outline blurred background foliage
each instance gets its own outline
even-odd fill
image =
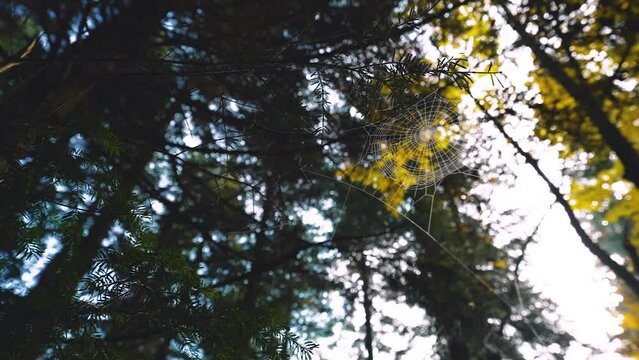
[[[328,0],[255,2],[187,0],[23,1],[0,2],[0,107],[3,118],[0,142],[0,351],[1,358],[148,358],[277,359],[318,357],[315,341],[341,329],[359,333],[347,356],[369,359],[382,352],[400,359],[415,343],[433,336],[435,356],[442,359],[523,359],[522,345],[550,357],[562,358],[573,338],[558,327],[553,305],[518,276],[528,245],[535,240],[535,230],[497,247],[494,239],[509,216],[485,218],[490,200],[472,189],[481,184],[513,184],[507,168],[486,166],[498,149],[494,138],[483,138],[464,156],[468,173],[449,176],[437,188],[430,232],[447,250],[375,198],[335,181],[335,176],[345,176],[343,164],[357,162],[368,138],[364,125],[387,119],[436,89],[449,100],[470,106],[478,123],[498,129],[547,184],[585,246],[618,277],[625,354],[638,358],[639,234],[639,137],[637,83],[639,74],[638,5],[631,1],[519,1],[452,1]],[[569,187],[553,184],[509,131],[522,122],[535,124],[529,141],[559,146]],[[502,86],[510,74],[498,73],[508,54],[518,50],[535,61],[527,87]],[[429,201],[418,201],[407,191],[391,201],[425,229],[431,212]],[[380,311],[387,302],[398,302],[425,311],[424,321],[413,327]],[[385,333],[398,333],[410,340],[407,349],[396,350],[381,341]],[[471,97],[472,83],[490,76],[493,85],[480,97]],[[505,33],[513,34],[514,40],[502,44]],[[363,325],[354,319],[363,310]]]

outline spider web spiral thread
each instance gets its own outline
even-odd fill
[[[446,99],[433,92],[394,116],[365,126],[367,138],[362,155],[355,164],[345,162],[337,175],[338,179],[345,179],[362,185],[374,196],[385,200],[386,208],[395,213],[397,206],[403,204],[407,193],[412,191],[412,202],[416,203],[425,197],[433,198],[437,187],[444,178],[454,173],[463,173],[463,157],[469,150],[467,139],[469,126]]]
[[[459,171],[462,166],[461,156],[464,152],[465,140],[459,116],[445,99],[435,93],[432,93],[403,112],[389,119],[371,125],[368,130],[370,147],[362,161],[369,161],[374,166],[378,167],[387,178],[405,188],[424,189],[436,185],[445,177]]]

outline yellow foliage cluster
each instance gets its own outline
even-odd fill
[[[601,171],[597,175],[594,184],[589,184],[579,181],[573,181],[571,188],[570,203],[573,209],[577,210],[593,212],[606,211],[604,219],[612,224],[622,219],[630,220],[632,223],[631,242],[634,246],[639,247],[639,190],[631,186],[622,186],[628,189],[627,193],[621,195],[620,199],[614,199],[613,185],[617,183],[623,184],[623,166],[620,161],[615,160],[612,167]]]
[[[639,299],[630,291],[624,288],[621,292],[624,298],[619,307],[623,316],[622,325],[624,332],[620,337],[625,343],[622,353],[630,358],[639,360]]]
[[[386,178],[378,168],[369,168],[359,165],[347,166],[346,170],[338,170],[335,176],[339,179],[348,179],[352,182],[361,184],[366,187],[372,187],[376,192],[380,193],[386,209],[389,213],[395,217],[399,217],[398,207],[403,202],[406,189],[401,187],[390,179]]]
[[[639,152],[639,99],[637,99],[635,95],[623,94],[625,96],[621,99],[615,102],[607,100],[604,104],[609,114],[611,119],[617,119],[616,124],[622,133],[633,145],[635,149]]]
[[[507,267],[507,264],[505,260],[501,259],[498,259],[494,261],[493,264],[495,268],[504,269],[508,268]]]
[[[611,185],[620,180],[623,173],[623,165],[618,161],[614,161],[613,166],[598,173],[594,184],[589,185],[582,181],[574,180],[571,187],[571,193],[570,204],[574,210],[589,211],[598,211],[603,209],[610,200],[613,193]]]
[[[548,140],[553,144],[563,145],[561,153],[562,157],[569,157],[580,151],[591,152],[595,151],[603,157],[607,157],[607,149],[605,149],[598,130],[580,109],[579,105],[575,101],[556,80],[542,70],[538,69],[532,73],[534,82],[538,89],[543,102],[534,106],[537,122],[535,129],[535,135],[542,139]]]

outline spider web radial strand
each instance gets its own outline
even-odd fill
[[[461,158],[465,151],[466,140],[463,132],[463,128],[459,125],[461,121],[459,115],[447,101],[436,93],[432,93],[424,98],[401,113],[388,119],[369,125],[369,134],[368,147],[360,161],[369,167],[379,169],[381,174],[389,180],[403,187],[418,190],[427,189],[437,185],[444,177],[460,171],[462,164]]]

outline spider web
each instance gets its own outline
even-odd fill
[[[435,196],[438,187],[447,176],[455,174],[476,175],[464,170],[464,161],[472,146],[470,130],[475,127],[457,112],[454,105],[433,91],[409,107],[397,107],[402,111],[371,124],[364,125],[363,129],[367,135],[363,150],[357,162],[353,164],[346,160],[341,163],[335,177],[301,166],[302,172],[347,185],[348,189],[340,212],[345,211],[352,188],[376,199],[392,213],[405,219],[428,237],[485,287],[491,288],[486,282],[480,278],[430,232]],[[402,211],[426,198],[430,200],[430,209],[428,213],[428,224],[425,229]],[[382,113],[393,112],[393,105],[381,108]],[[329,242],[333,239],[337,231],[339,220],[333,229]],[[503,298],[495,294],[501,301],[510,306]],[[388,104],[388,99],[378,99],[382,102]]]
[[[382,161],[382,170],[385,175],[394,181],[416,189],[424,189],[435,186],[446,176],[456,172],[462,167],[460,159],[465,141],[462,135],[458,116],[443,98],[433,93],[409,108],[404,112],[390,119],[374,124],[367,129],[371,146],[369,152],[375,161]],[[407,179],[401,179],[401,166],[406,170]]]
[[[470,151],[469,130],[473,126],[457,113],[453,105],[434,91],[399,113],[363,127],[368,137],[358,162],[353,164],[346,162],[337,173],[337,178],[360,188],[370,195],[384,202],[388,210],[394,212],[409,199],[412,205],[426,198],[430,200],[429,222],[426,230],[430,231],[435,193],[441,182],[449,175],[457,174],[474,175],[464,170],[464,157]]]

